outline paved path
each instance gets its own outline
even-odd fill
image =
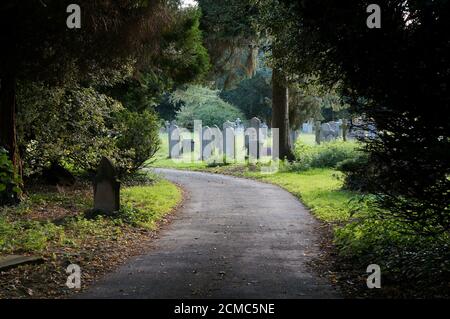
[[[168,178],[182,186],[188,191],[188,199],[170,226],[160,234],[160,238],[154,241],[154,249],[141,256],[133,258],[115,272],[108,275],[92,287],[80,297],[107,298],[322,298],[339,297],[338,293],[323,279],[314,274],[305,264],[318,253],[318,241],[315,229],[317,222],[299,202],[295,197],[278,187],[254,181],[226,176],[194,172],[157,169]]]

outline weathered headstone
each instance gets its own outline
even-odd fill
[[[212,155],[213,153],[214,144],[213,139],[213,134],[211,129],[209,126],[205,126],[204,128],[203,126],[202,141],[202,160],[204,161],[208,161]]]
[[[223,125],[223,147],[225,155],[225,160],[228,161],[234,161],[235,157],[235,132],[234,125],[231,121],[226,121]]]
[[[221,129],[216,125],[214,125],[211,129],[213,137],[212,136],[213,142],[213,150],[212,152],[214,157],[214,161],[217,163],[222,163],[223,161],[223,135]]]
[[[168,138],[169,144],[169,158],[179,158],[180,154],[181,147],[180,143],[181,141],[180,130],[176,124],[172,123],[169,128]]]
[[[330,122],[326,123],[322,123],[320,132],[321,131],[320,135],[321,140],[330,141],[337,138],[339,134],[339,132],[336,128],[336,122]]]
[[[182,154],[191,154],[194,148],[194,140],[192,139],[183,139],[181,145],[182,143]]]
[[[237,163],[245,163],[246,149],[246,138],[245,134],[244,127],[240,121],[239,117],[236,121],[235,134],[235,159]]]
[[[116,171],[113,165],[109,159],[105,157],[103,157],[100,162],[100,163],[94,182],[94,210],[98,210],[109,215],[113,214],[115,212],[119,211],[120,207],[120,183],[117,179]]]
[[[302,124],[302,132],[304,133],[311,134],[313,131],[313,125],[309,122],[307,122]]]
[[[253,117],[250,121],[250,128],[249,126],[250,131],[248,135],[249,137],[249,158],[259,159],[260,155],[260,147],[261,149],[260,140],[260,133],[261,121],[258,117]]]

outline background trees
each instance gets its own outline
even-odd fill
[[[181,126],[187,128],[192,128],[195,120],[201,120],[204,126],[212,126],[217,125],[220,129],[226,121],[234,121],[238,118],[243,119],[244,115],[234,106],[222,100],[219,96],[219,92],[205,87],[192,85],[183,90],[176,90],[171,96],[171,102],[174,104],[180,104],[182,105],[176,116],[177,123]]]
[[[162,1],[146,2],[130,0],[121,1],[82,1],[78,3],[82,8],[82,29],[69,30],[66,26],[66,8],[70,1],[27,1],[23,2],[9,1],[2,2],[0,10],[1,14],[0,18],[1,36],[4,48],[0,54],[2,62],[0,69],[1,86],[0,127],[0,143],[8,150],[16,170],[20,171],[21,164],[16,134],[16,88],[19,81],[42,82],[60,86],[73,84],[80,80],[101,83],[111,83],[128,71],[132,58],[144,52],[148,55],[156,52],[158,48],[154,44],[164,28],[169,17],[167,8]]]
[[[129,174],[136,171],[158,148],[158,128],[159,120],[154,109],[161,99],[162,94],[183,83],[200,79],[209,69],[208,54],[202,43],[202,38],[199,28],[199,11],[194,8],[181,9],[177,0],[145,1],[126,0],[120,1],[80,1],[82,29],[67,29],[66,22],[68,1],[30,1],[19,3],[10,0],[1,4],[1,33],[5,48],[0,54],[1,101],[0,110],[0,145],[7,149],[16,171],[21,176],[23,166],[27,178],[55,164],[60,164],[78,170],[90,171],[95,168],[101,155],[113,158],[122,174]]]

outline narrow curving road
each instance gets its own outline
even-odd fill
[[[318,236],[314,228],[319,224],[298,200],[289,193],[276,186],[240,178],[196,172],[156,169],[170,180],[181,185],[188,192],[188,197],[183,207],[169,227],[161,232],[159,237],[153,244],[154,248],[142,255],[131,259],[117,270],[96,283],[80,297],[86,298],[333,298],[341,296],[325,279],[321,278],[307,267],[307,263],[318,254]]]

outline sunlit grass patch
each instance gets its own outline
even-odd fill
[[[181,192],[176,185],[165,180],[162,180],[155,184],[150,186],[135,186],[124,189],[122,193],[122,198],[123,208],[121,211],[121,216],[125,221],[137,226],[150,229],[154,229],[158,220],[159,220],[182,200],[182,196]]]

